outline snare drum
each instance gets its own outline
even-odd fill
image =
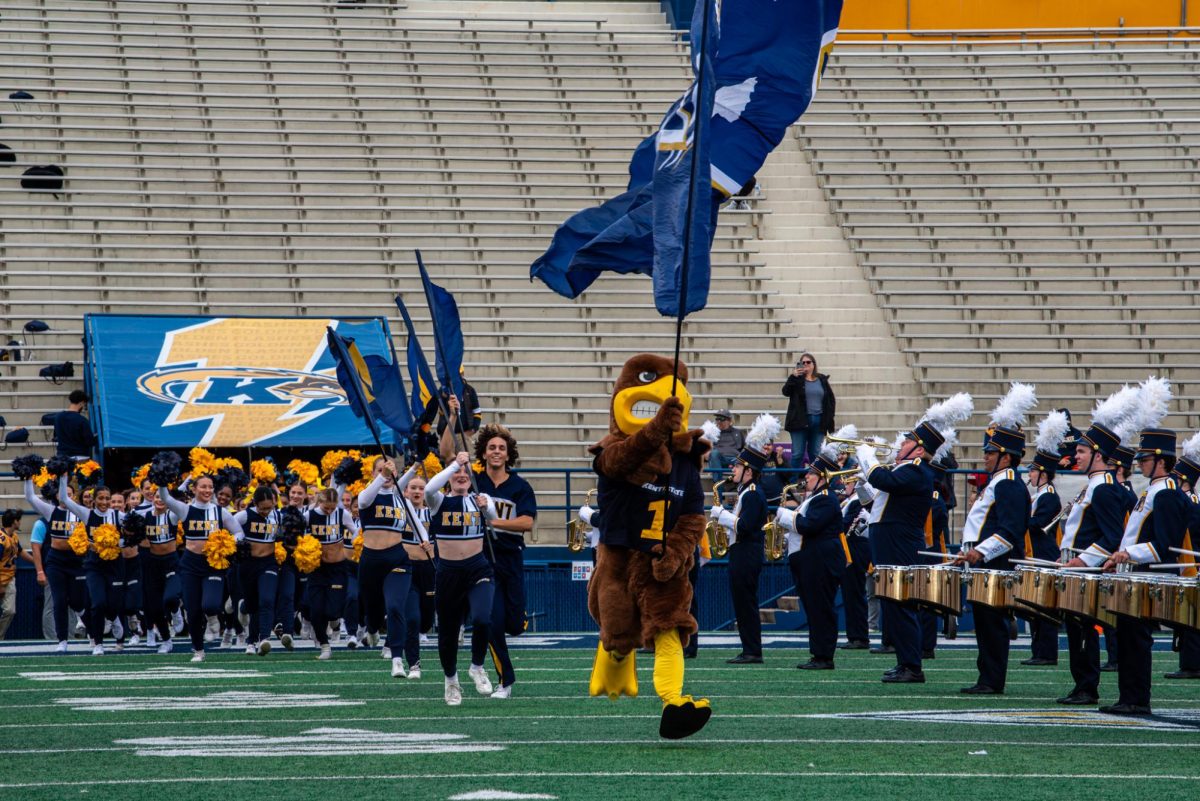
[[[1101,578],[1095,575],[1066,571],[1056,572],[1055,586],[1057,593],[1057,610],[1074,618],[1081,618],[1087,622],[1112,626],[1116,626],[1116,619],[1113,614],[1101,606],[1099,589],[1101,584]]]
[[[910,599],[911,605],[941,614],[948,613],[960,616],[962,609],[962,569],[941,565],[933,566],[914,566],[912,570],[913,578]]]
[[[1195,579],[1179,577],[1164,577],[1150,585],[1147,591],[1149,604],[1147,618],[1169,626],[1200,629],[1197,619],[1197,602],[1200,598],[1200,588]]]
[[[913,582],[913,568],[906,566],[898,566],[876,565],[874,577],[876,596],[902,603],[906,602],[910,599]]]
[[[1002,609],[1012,607],[1014,603],[1014,590],[1016,579],[1016,573],[1011,571],[971,570],[964,579],[967,586],[967,600],[972,603]]]
[[[1111,613],[1140,619],[1148,616],[1150,603],[1148,591],[1151,581],[1150,577],[1125,573],[1105,576],[1101,579],[1099,595],[1100,604]]]
[[[1023,604],[1045,613],[1054,613],[1057,608],[1057,591],[1055,579],[1055,571],[1042,568],[1020,568],[1017,572],[1017,578],[1015,590],[1015,599],[1018,604]]]

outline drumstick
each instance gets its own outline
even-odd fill
[[[1037,566],[1058,567],[1059,563],[1054,561],[1035,558],[1019,559],[1010,559],[1011,562],[1018,564],[1030,565]]]
[[[1103,567],[1088,567],[1084,566],[1078,567],[1059,566],[1060,570],[1076,572],[1103,572]]]
[[[951,559],[954,557],[949,554],[938,552],[922,551],[918,551],[917,554],[919,555],[926,556],[939,557],[945,559]]]
[[[1197,565],[1190,563],[1155,563],[1149,565],[1150,569],[1162,569],[1160,570],[1190,568],[1197,567]]]
[[[1200,551],[1189,550],[1175,547],[1169,547],[1169,550],[1176,553],[1194,556],[1200,556]]]

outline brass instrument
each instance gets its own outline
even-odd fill
[[[855,447],[861,445],[865,445],[874,447],[878,458],[882,459],[891,453],[893,449],[892,445],[882,441],[876,440],[863,440],[846,438],[842,438],[830,435],[825,438],[828,441],[842,445]]]
[[[726,555],[729,547],[728,534],[724,527],[710,518],[706,526],[706,533],[709,540],[711,553],[715,557],[719,558]],[[729,479],[724,479],[714,484],[712,492],[714,506],[722,506],[720,489],[723,485],[728,483]]]
[[[786,530],[772,518],[761,529],[765,532],[764,543],[764,549],[766,558],[771,561],[777,561],[782,558],[786,551]],[[783,486],[780,497],[781,504],[790,492],[794,491],[799,487],[799,483]]]
[[[1043,534],[1047,535],[1051,535],[1060,522],[1066,518],[1070,513],[1074,505],[1073,503],[1068,503],[1063,506],[1060,512],[1043,527]]]
[[[591,528],[587,523],[586,525],[578,515],[568,522],[567,545],[570,552],[575,553],[583,551],[588,546],[588,533]],[[593,499],[597,493],[597,489],[590,489],[585,496],[584,505],[591,506]]]
[[[821,475],[825,478],[827,482],[833,479],[852,474],[857,474],[861,472],[861,468],[853,468],[839,471],[823,472]]]

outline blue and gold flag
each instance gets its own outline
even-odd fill
[[[416,256],[424,290],[431,314],[435,343],[435,364],[436,376],[441,386],[450,388],[454,395],[462,402],[464,393],[461,372],[465,346],[457,304],[449,291],[433,283],[428,274],[418,251]]]
[[[406,360],[412,388],[410,404],[414,420],[421,420],[437,386],[417,336],[411,317],[401,297],[396,295],[395,301],[405,324],[407,333]]]
[[[336,365],[336,376],[339,384],[345,392],[352,411],[368,425],[377,442],[383,441],[379,425],[380,420],[397,434],[399,440],[407,439],[414,425],[401,376],[396,365],[377,355],[362,355],[353,338],[341,336],[331,327],[327,327],[327,345]]]

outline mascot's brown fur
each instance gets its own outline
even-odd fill
[[[687,577],[698,545],[704,533],[707,518],[701,514],[681,515],[673,529],[667,531],[657,554],[598,544],[595,568],[589,586],[589,612],[600,626],[601,642],[606,650],[624,655],[640,647],[653,647],[655,634],[677,627],[683,645],[697,630],[697,623],[689,610],[693,590]],[[676,398],[664,398],[655,417],[631,437],[620,430],[610,402],[610,434],[591,448],[598,472],[611,479],[642,485],[670,472],[672,452],[690,460],[701,470],[710,447],[699,429],[681,432],[685,406]],[[670,377],[673,361],[657,355],[640,353],[625,363],[613,391],[614,400],[622,390],[639,385],[639,375],[648,372]],[[686,385],[688,368],[680,362],[678,380]]]

